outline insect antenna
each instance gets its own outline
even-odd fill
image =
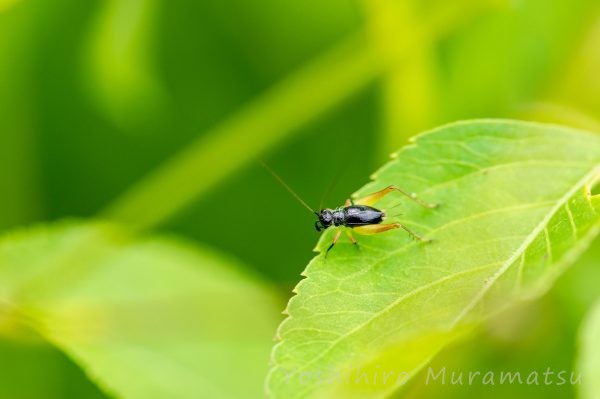
[[[403,202],[399,202],[394,205],[385,209],[386,215],[387,218],[392,219],[403,215],[402,212],[399,212],[393,215],[391,215],[387,212],[390,210],[398,207],[403,204],[401,203]]]
[[[389,219],[394,219],[404,215],[403,213],[396,213],[398,214],[390,215],[386,214],[386,218]]]
[[[307,209],[312,213],[318,215],[318,213],[307,204],[289,185],[275,172],[263,161],[261,159],[260,163],[286,190],[293,196]]]
[[[339,182],[346,169],[342,166],[339,166],[334,177],[329,184],[327,188],[323,194],[320,201],[319,208],[319,209],[323,209],[323,206],[325,202],[326,201],[333,190],[337,185]]]
[[[385,209],[388,210],[393,209],[398,207],[403,204],[401,203],[403,202],[399,202],[397,203],[391,207]]]

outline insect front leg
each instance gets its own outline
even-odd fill
[[[409,193],[393,185],[391,185],[379,191],[362,198],[356,200],[353,202],[360,205],[373,206],[377,202],[390,193],[396,191],[407,197],[421,206],[430,209],[437,208],[439,204],[430,204],[423,201],[418,198],[415,193]]]
[[[341,234],[341,228],[337,226],[337,230],[335,234],[332,242],[328,248],[326,252],[325,256],[326,258],[329,252],[335,245],[339,239]]]

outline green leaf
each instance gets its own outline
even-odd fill
[[[198,248],[170,239],[135,239],[115,226],[102,224],[68,225],[38,228],[7,234],[0,242],[0,332],[16,334],[25,323],[74,359],[105,391],[126,399],[177,398],[234,398],[263,396],[262,380],[268,369],[268,358],[280,303],[268,288],[237,271],[237,263],[205,248]]]
[[[360,252],[342,239],[326,260],[323,251],[331,241],[333,231],[324,234],[317,248],[321,253],[311,261],[287,308],[289,316],[278,329],[279,342],[273,350],[273,366],[267,381],[267,388],[272,398],[359,398],[384,397],[396,390],[442,348],[484,319],[520,299],[538,296],[549,288],[558,275],[577,258],[597,233],[600,226],[600,203],[590,195],[588,186],[600,175],[600,139],[590,134],[560,127],[522,122],[484,120],[449,125],[419,136],[409,145],[396,154],[394,159],[375,174],[374,181],[359,190],[358,197],[393,184],[418,193],[424,200],[442,204],[437,210],[426,210],[411,202],[389,194],[379,205],[393,215],[398,212],[394,205],[402,200],[404,207],[398,220],[434,241],[428,244],[414,241],[401,229],[379,235],[359,237]]]
[[[580,333],[580,347],[578,363],[578,368],[581,373],[581,385],[579,388],[579,399],[596,399],[600,398],[600,301],[593,308],[584,323]]]
[[[19,0],[0,0],[0,13],[6,10],[7,10],[19,2]]]
[[[147,0],[138,0],[125,3],[113,0],[104,2],[89,35],[89,44],[85,47],[87,51],[88,67],[85,72],[89,74],[87,80],[91,94],[101,110],[118,126],[124,129],[147,126],[149,118],[155,123],[168,107],[167,92],[158,78],[152,60],[152,46],[153,29],[156,24],[157,4]],[[122,20],[127,20],[129,24],[123,24]]]

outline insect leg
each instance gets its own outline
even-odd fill
[[[407,197],[425,208],[429,208],[430,209],[435,208],[439,205],[435,204],[430,204],[423,201],[418,198],[414,192],[410,194],[397,187],[398,186],[391,185],[377,192],[356,200],[354,202],[357,204],[362,205],[371,206],[390,193],[396,191]]]
[[[334,247],[338,240],[341,234],[341,228],[337,228],[337,230],[334,237],[332,242],[328,248],[326,252],[325,256],[326,258],[330,250]]]
[[[422,237],[417,234],[404,225],[400,223],[391,223],[389,224],[381,224],[361,226],[353,228],[357,233],[365,235],[371,235],[381,233],[393,229],[397,228],[401,228],[408,232],[410,236],[420,241],[426,242],[430,242],[430,240]]]
[[[359,245],[355,238],[353,236],[350,228],[347,228],[346,231],[347,234],[352,243],[356,246],[357,249],[359,249]]]

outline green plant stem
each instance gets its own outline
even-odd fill
[[[301,126],[313,120],[372,82],[379,72],[380,66],[362,36],[356,36],[293,74],[244,107],[236,114],[227,119],[153,172],[103,211],[102,216],[142,228],[148,228],[158,225],[241,167],[292,134]],[[250,143],[241,147],[240,142],[248,142],[247,135],[254,137]]]
[[[173,215],[250,161],[296,132],[298,128],[314,120],[372,82],[392,65],[386,57],[382,57],[363,34],[357,34],[280,82],[207,133],[150,174],[104,210],[100,215],[110,219],[130,224],[141,229],[150,228],[159,224]],[[428,25],[429,39],[432,43],[473,13],[458,12],[455,7],[441,7],[422,24]],[[399,49],[395,61],[400,62],[409,58],[415,46],[420,45],[411,40]],[[253,135],[252,143],[243,147],[238,144],[248,135]]]

